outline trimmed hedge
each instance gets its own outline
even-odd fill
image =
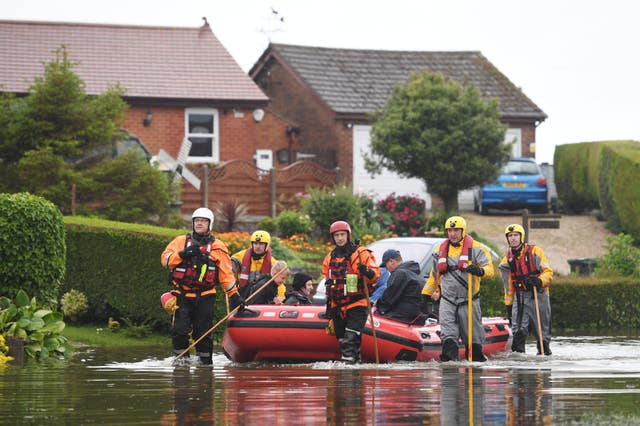
[[[567,277],[558,282],[552,284],[551,293],[552,327],[556,329],[589,329],[593,330],[606,329],[640,330],[640,287],[635,279],[630,278],[614,277],[605,278],[587,277]]]
[[[157,331],[169,331],[171,317],[160,306],[160,295],[171,289],[168,279],[168,270],[161,266],[160,257],[167,244],[178,235],[189,231],[150,226],[92,219],[83,217],[65,217],[68,238],[67,251],[67,277],[64,284],[64,292],[75,289],[84,293],[89,301],[89,309],[85,317],[96,323],[106,323],[110,317],[114,319],[128,318],[133,324],[147,324]],[[216,319],[226,315],[225,297],[217,297],[216,306]],[[222,336],[223,328],[216,333],[217,338]],[[218,286],[218,295],[224,294]]]
[[[556,188],[563,207],[569,211],[580,212],[588,209],[599,208],[609,227],[615,232],[626,232],[640,241],[640,142],[630,141],[613,141],[609,142],[593,142],[562,145],[557,147],[554,156],[554,168]]]
[[[65,271],[65,233],[63,217],[54,204],[41,197],[25,193],[8,194],[4,193],[0,195],[0,266],[0,295],[13,299],[21,288],[32,297],[36,297],[44,306],[55,306]]]

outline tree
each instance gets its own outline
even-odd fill
[[[27,96],[21,98],[8,94],[0,95],[0,192],[16,192],[27,191],[50,200],[65,214],[71,214],[71,187],[76,184],[78,191],[79,210],[87,214],[95,214],[109,219],[136,222],[148,222],[152,218],[164,222],[170,212],[170,183],[166,176],[145,159],[129,157],[113,158],[116,142],[124,138],[125,132],[120,129],[120,122],[129,106],[122,98],[126,91],[117,85],[96,96],[90,96],[85,93],[83,81],[72,71],[75,64],[70,61],[64,45],[55,52],[55,60],[45,65],[44,76],[35,78]]]
[[[457,195],[459,190],[467,189],[493,179],[498,175],[500,168],[509,158],[509,147],[503,143],[506,127],[500,121],[497,100],[483,100],[478,89],[472,84],[460,85],[437,74],[426,71],[420,73],[414,73],[407,84],[396,86],[384,109],[374,116],[371,139],[372,152],[377,159],[370,155],[365,158],[368,170],[373,173],[380,167],[385,167],[405,177],[414,177],[422,179],[430,192],[442,198],[446,211],[458,211]]]

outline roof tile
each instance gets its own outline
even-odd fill
[[[351,114],[368,113],[382,109],[395,84],[408,81],[409,75],[413,72],[425,69],[443,74],[444,76],[460,83],[471,81],[478,87],[485,98],[498,98],[501,112],[506,116],[543,120],[547,117],[545,113],[479,52],[473,51],[449,52],[361,50],[342,49],[276,44],[271,44],[268,49],[280,55],[286,62],[327,104],[334,112]],[[250,72],[251,76],[259,63]]]
[[[93,95],[101,93],[117,83],[126,88],[126,97],[145,97],[175,99],[235,100],[265,102],[269,99],[244,72],[214,35],[207,24],[197,28],[153,27],[0,20],[0,85],[5,92],[26,93],[36,77],[43,74],[43,65],[55,59],[55,50],[65,45],[71,61],[78,63],[74,70],[84,82],[86,93]]]

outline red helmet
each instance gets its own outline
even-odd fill
[[[351,235],[351,229],[349,224],[345,221],[337,221],[330,225],[330,233],[331,237],[335,232],[342,231],[346,231],[348,234],[350,238]]]

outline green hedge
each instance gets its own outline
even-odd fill
[[[172,239],[188,230],[180,230],[144,225],[132,224],[79,217],[65,217],[68,238],[67,249],[67,277],[64,284],[64,291],[75,289],[84,293],[89,299],[89,310],[85,316],[95,323],[106,323],[110,317],[114,319],[128,318],[133,324],[146,324],[158,331],[169,331],[171,317],[161,308],[160,299],[161,294],[171,289],[168,279],[168,270],[162,267],[160,260],[161,253]],[[217,297],[216,318],[227,315],[223,297]],[[224,329],[218,332],[219,337]],[[218,295],[223,294],[219,289]]]
[[[55,305],[65,270],[65,233],[63,218],[55,205],[43,198],[26,193],[9,194],[3,193],[0,198],[0,295],[12,299],[17,296],[18,290],[22,289],[32,297],[36,297],[43,306]]]
[[[630,141],[612,141],[608,142],[592,142],[562,145],[557,147],[554,156],[554,170],[556,187],[562,206],[570,212],[581,212],[588,209],[599,208],[609,227],[615,232],[626,232],[640,241],[640,142]]]
[[[604,329],[628,330],[633,329],[637,332],[640,328],[640,287],[635,279],[628,278],[569,277],[551,285],[552,329],[589,329],[593,330]]]

